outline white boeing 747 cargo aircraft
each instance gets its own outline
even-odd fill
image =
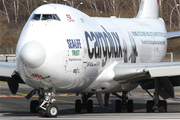
[[[17,63],[0,63],[0,80],[7,80],[11,93],[16,94],[19,83],[24,83],[34,88],[26,97],[28,99],[32,97],[37,91],[39,99],[35,101],[31,101],[30,110],[33,113],[39,112],[42,116],[55,117],[58,115],[58,108],[52,103],[56,100],[51,96],[56,93],[76,93],[77,95],[81,95],[81,100],[76,100],[75,105],[75,112],[80,113],[82,109],[86,109],[89,113],[93,112],[93,101],[88,99],[93,95],[96,95],[101,107],[103,105],[101,93],[105,93],[105,106],[107,106],[110,94],[112,94],[118,97],[115,107],[117,112],[121,112],[122,109],[127,109],[128,112],[133,112],[133,101],[128,99],[128,92],[135,90],[139,84],[153,99],[147,102],[147,112],[153,112],[157,110],[160,112],[167,112],[167,103],[165,99],[170,98],[174,98],[174,86],[180,86],[180,62],[161,62],[165,56],[167,48],[167,39],[170,39],[174,37],[180,37],[180,32],[167,33],[164,21],[159,16],[159,0],[142,0],[139,12],[136,18],[129,19],[121,18],[106,18],[90,17],[78,10],[64,5],[54,4],[49,4],[38,7],[31,15],[23,29],[17,45],[16,56]],[[154,95],[148,92],[149,89],[154,89]],[[162,100],[158,99],[160,95],[164,99]],[[122,95],[117,94],[122,91]]]

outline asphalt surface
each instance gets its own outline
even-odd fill
[[[85,111],[87,110],[82,110],[81,114],[75,114],[74,110],[75,106],[74,104],[76,99],[80,99],[80,96],[76,96],[73,94],[58,94],[54,97],[57,101],[54,103],[58,106],[59,110],[59,114],[57,118],[43,118],[38,114],[31,114],[30,111],[30,101],[33,100],[37,100],[39,96],[35,95],[29,100],[25,100],[24,96],[28,94],[33,88],[31,88],[26,85],[20,85],[17,95],[12,95],[9,90],[7,84],[1,82],[0,85],[0,120],[5,120],[3,119],[10,120],[15,119],[20,120],[18,119],[24,120],[24,119],[28,120],[43,119],[59,119],[68,120],[75,119],[90,120],[103,119],[101,120],[112,119],[120,119],[125,120],[123,119],[132,120],[140,120],[138,119],[147,120],[160,120],[164,119],[169,120],[179,120],[180,118],[180,87],[175,88],[175,93],[176,95],[174,99],[168,99],[167,101],[168,105],[168,109],[167,113],[146,113],[146,104],[147,100],[151,100],[152,98],[144,91],[139,87],[133,91],[132,92],[133,96],[131,96],[128,98],[134,100],[134,113],[129,113],[125,110],[122,111],[122,113],[115,113],[115,102],[118,98],[112,95],[111,95],[109,103],[109,106],[106,108],[101,108],[99,105],[95,96],[91,97],[91,100],[92,98],[94,104],[93,113],[90,114]]]

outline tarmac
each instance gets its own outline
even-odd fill
[[[129,96],[129,100],[130,99],[134,100],[134,113],[129,113],[125,110],[122,111],[122,113],[115,113],[115,102],[118,98],[112,95],[111,95],[109,103],[109,106],[106,108],[101,108],[99,105],[97,100],[95,96],[92,96],[91,99],[92,99],[94,104],[93,107],[93,113],[90,114],[85,111],[87,110],[82,110],[81,114],[76,114],[74,110],[75,105],[75,100],[82,98],[79,96],[75,96],[75,94],[57,94],[54,97],[57,101],[54,103],[58,106],[59,110],[59,114],[57,118],[44,118],[42,117],[38,114],[31,114],[30,111],[30,101],[33,100],[37,100],[39,96],[35,95],[29,101],[24,98],[33,88],[28,87],[28,85],[20,84],[20,86],[17,95],[12,95],[10,92],[7,84],[3,82],[0,82],[0,120],[31,120],[44,119],[48,120],[48,119],[77,120],[131,120],[180,120],[180,87],[176,87],[175,90],[175,98],[173,99],[168,99],[167,101],[168,105],[168,109],[167,113],[157,113],[159,112],[151,113],[146,113],[146,101],[152,99],[148,94],[139,87],[133,91],[132,92],[133,96]]]

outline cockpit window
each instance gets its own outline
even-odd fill
[[[55,14],[53,14],[53,19],[58,20],[60,20],[58,16]]]
[[[33,20],[59,20],[60,22],[59,16],[58,18],[57,14],[42,14],[42,16],[41,18],[41,14],[35,14],[32,19]]]
[[[34,14],[33,18],[31,19],[34,20],[40,20],[41,14]]]
[[[52,19],[52,15],[50,14],[43,14],[41,20],[45,20]]]

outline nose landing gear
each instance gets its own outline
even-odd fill
[[[40,89],[38,92],[39,98],[39,102],[38,100],[32,101],[31,100],[30,109],[31,113],[38,113],[39,110],[40,115],[43,117],[57,117],[58,113],[58,107],[52,103],[57,100],[53,99],[55,98],[52,98],[53,92],[53,90],[48,90]]]

